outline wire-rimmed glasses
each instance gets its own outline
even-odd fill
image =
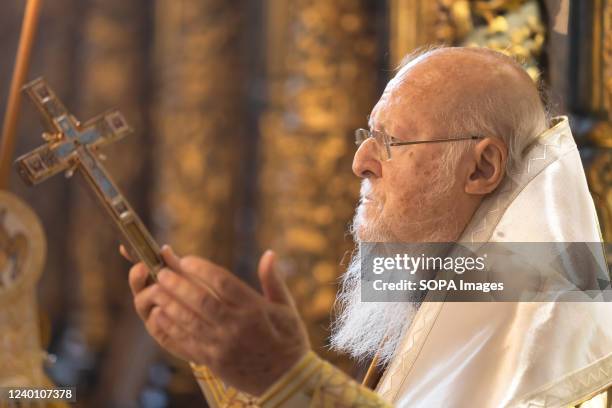
[[[385,160],[391,160],[391,147],[396,146],[402,146],[419,144],[432,143],[451,142],[465,140],[475,140],[482,139],[485,137],[475,135],[464,137],[429,140],[413,141],[398,141],[393,137],[388,135],[382,131],[359,128],[360,129],[355,130],[355,142],[358,147],[360,145],[370,138],[374,139],[380,151],[384,152]]]

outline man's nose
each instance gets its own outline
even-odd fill
[[[376,145],[376,141],[372,139],[368,139],[361,144],[354,156],[352,166],[352,170],[355,175],[361,178],[378,178],[382,176],[382,167],[380,159],[380,155]]]

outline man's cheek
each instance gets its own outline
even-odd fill
[[[410,210],[414,207],[414,202],[418,200],[419,196],[418,192],[414,190],[414,186],[408,184],[404,184],[398,187],[389,196],[386,205],[389,211],[398,215]]]

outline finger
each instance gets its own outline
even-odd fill
[[[144,322],[149,318],[152,308],[159,305],[160,300],[163,301],[165,295],[158,284],[154,284],[147,287],[134,296],[134,306],[137,313]]]
[[[181,263],[182,259],[177,257],[173,260],[173,264],[176,259],[178,259],[178,263],[177,268],[171,268],[179,273],[188,280],[194,284],[205,290],[209,291],[212,295],[219,299],[221,298],[215,291],[210,284],[206,282],[201,273],[197,273],[195,268],[189,268],[187,271],[182,268]],[[188,260],[189,258],[198,259],[194,257],[187,257]],[[208,263],[201,263],[201,265],[205,265]],[[207,264],[215,265],[211,263]]]
[[[163,309],[155,313],[157,325],[170,337],[169,341],[180,346],[184,353],[190,356],[189,360],[198,364],[209,365],[210,359],[210,346],[219,340],[213,339],[209,334],[205,339],[201,336],[195,337],[181,327],[168,316]]]
[[[181,271],[180,263],[180,259],[169,245],[164,245],[161,249],[161,253],[164,260],[169,268],[177,272]]]
[[[212,290],[212,292],[220,298],[222,302],[230,305],[234,305],[255,300],[259,296],[256,292],[225,269],[213,263],[201,258],[192,256],[188,256],[181,259],[180,264],[182,271],[192,279],[197,281],[197,283]]]
[[[195,356],[190,348],[186,346],[186,341],[180,341],[170,333],[166,331],[160,323],[161,308],[157,307],[154,307],[149,318],[145,323],[147,330],[156,341],[165,349],[179,358],[189,361],[193,361]]]
[[[172,338],[177,339],[186,340],[190,335],[183,327],[175,323],[164,311],[162,307],[153,309],[156,313],[155,315],[151,314],[151,318],[156,320],[157,324]]]
[[[276,255],[273,251],[267,250],[260,259],[258,269],[258,274],[264,295],[269,301],[294,307],[294,302],[290,292],[285,282],[284,276],[282,274],[275,266]]]
[[[119,247],[119,251],[122,256],[129,262],[134,263],[135,261],[131,256],[128,251],[124,245],[120,245]]]
[[[210,286],[196,275],[192,273],[188,273],[182,270],[180,262],[181,262],[181,258],[177,256],[173,249],[167,245],[162,246],[162,255],[166,264],[169,268],[185,277],[192,282],[200,286],[204,289],[211,291],[215,295],[213,290]]]
[[[197,313],[179,302],[173,301],[161,306],[161,308],[165,315],[175,324],[180,327],[183,332],[201,341],[212,342],[216,332],[215,323],[201,313]]]
[[[209,282],[206,281],[205,275],[202,270],[205,268],[216,268],[217,266],[213,263],[194,256],[188,256],[180,260],[179,264],[179,268],[186,279],[211,292],[216,297],[220,299],[219,295],[214,289]]]
[[[148,267],[141,261],[133,266],[130,270],[129,275],[129,285],[133,295],[135,296],[146,286],[149,273]]]
[[[163,268],[158,275],[158,281],[162,288],[170,294],[174,299],[178,300],[192,312],[205,318],[214,324],[220,321],[223,317],[226,306],[215,296],[210,291],[190,282],[189,280],[166,268]],[[176,319],[180,318],[179,313],[171,316]],[[171,311],[165,310],[167,314]]]
[[[205,314],[191,308],[186,304],[184,299],[178,299],[174,297],[160,285],[160,292],[155,294],[155,304],[161,307],[161,308],[167,315],[172,317],[175,321],[185,327],[193,324],[193,322],[201,320],[201,324],[198,323],[197,327],[205,326],[208,331],[214,329],[215,325],[214,321]],[[211,314],[221,313],[216,311],[209,308]],[[191,330],[193,333],[197,332],[197,330]]]
[[[195,363],[210,366],[211,346],[191,336],[179,327],[177,327],[175,322],[161,310],[156,307],[151,313],[150,324],[151,329],[164,336],[165,340],[168,345],[164,347],[175,353],[180,353],[180,357]],[[187,358],[182,356],[188,356]]]

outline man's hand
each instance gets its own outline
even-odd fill
[[[139,263],[132,267],[129,279],[136,309],[150,334],[168,351],[182,359],[205,365],[229,385],[253,395],[260,395],[308,352],[310,346],[305,328],[283,279],[274,268],[275,254],[268,250],[260,259],[258,273],[263,291],[263,296],[242,282],[225,269],[201,258],[190,256],[179,259],[169,247],[164,247],[161,252],[168,267],[161,270],[158,275],[158,283],[145,287],[148,272],[145,264]]]

